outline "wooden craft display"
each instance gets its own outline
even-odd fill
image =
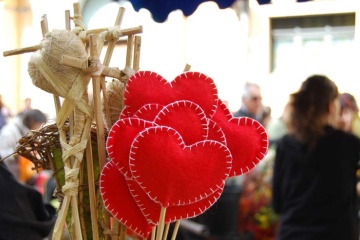
[[[106,163],[107,155],[105,146],[107,130],[114,121],[114,115],[118,117],[123,106],[123,97],[124,85],[129,77],[139,69],[141,37],[136,35],[142,32],[142,26],[126,29],[121,29],[121,23],[126,9],[120,7],[113,27],[86,30],[82,22],[79,3],[73,3],[74,13],[72,18],[69,10],[65,11],[65,30],[48,30],[47,15],[43,15],[41,22],[43,40],[37,45],[3,52],[4,56],[33,52],[27,69],[34,85],[54,96],[54,104],[56,111],[56,124],[34,132],[35,136],[28,140],[25,135],[16,153],[27,156],[35,164],[35,168],[51,168],[54,172],[54,176],[56,184],[57,196],[61,196],[61,202],[52,236],[54,240],[61,239],[65,225],[69,226],[72,239],[125,239],[125,229],[104,209],[96,181],[100,171]],[[127,43],[126,65],[123,70],[109,66],[114,49],[119,39],[127,37]],[[79,195],[84,195],[84,181],[88,182],[86,186],[90,212],[90,219],[84,219],[83,199],[79,203]],[[60,147],[62,166],[56,166],[56,148]],[[37,141],[41,145],[41,149],[33,149],[37,145],[32,143],[29,151],[28,141]],[[101,51],[107,42],[107,49],[104,59],[100,60]],[[92,99],[88,95],[89,83],[92,83]],[[64,175],[62,180],[56,174],[63,168]],[[38,151],[37,158],[32,152]],[[71,20],[75,28],[71,29]],[[87,179],[83,180],[83,175],[87,175]],[[44,136],[52,138],[44,140]],[[111,78],[107,83],[106,77]],[[84,224],[90,221],[91,225]]]
[[[56,123],[50,127],[45,127],[21,139],[17,153],[33,161],[35,167],[49,168],[53,169],[56,186],[56,193],[61,202],[52,237],[56,240],[60,240],[65,227],[69,228],[72,239],[125,239],[128,232],[134,233],[138,239],[164,240],[168,239],[170,224],[174,223],[171,239],[175,240],[181,220],[199,216],[212,206],[221,196],[227,179],[250,171],[264,158],[268,148],[268,139],[264,127],[256,120],[246,117],[234,118],[219,96],[214,79],[202,73],[189,71],[191,65],[186,65],[184,72],[170,82],[156,72],[139,70],[141,38],[137,34],[142,32],[142,28],[120,29],[125,8],[119,8],[114,27],[86,30],[81,20],[79,4],[75,2],[73,18],[69,11],[65,12],[65,30],[49,30],[46,14],[42,17],[41,24],[43,39],[39,45],[4,52],[4,56],[34,51],[29,62],[28,70],[34,85],[53,95],[56,112]],[[121,37],[128,37],[124,69],[109,66],[116,43]],[[107,48],[104,59],[100,60],[101,52],[106,42]],[[92,95],[87,94],[90,83],[92,87]],[[76,27],[71,30],[71,19]]]

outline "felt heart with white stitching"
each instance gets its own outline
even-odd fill
[[[208,124],[207,119],[204,112],[200,106],[190,101],[183,100],[185,101],[177,101],[169,104],[162,108],[154,119],[154,123],[157,125],[165,126],[174,128],[181,136],[186,144],[192,144],[199,141],[203,140],[207,137],[208,133]]]
[[[264,157],[267,152],[268,146],[268,139],[267,134],[263,126],[257,121],[247,117],[234,118],[224,103],[220,102],[220,103],[212,119],[220,126],[225,135],[227,145],[233,157],[232,169],[229,176],[236,176],[248,172],[258,164]]]
[[[115,165],[110,161],[103,168],[101,173],[99,182],[100,186],[100,190],[106,209],[120,222],[128,228],[140,236],[144,238],[148,237],[151,231],[154,224],[149,223],[136,203],[129,189],[125,178]]]
[[[167,207],[165,219],[165,223],[175,222],[182,219],[186,219],[195,217],[203,213],[215,203],[221,195],[223,188],[218,188],[214,193],[203,199],[194,203],[182,205],[175,206],[171,206]],[[141,210],[143,214],[148,221],[153,224],[158,225],[159,221],[159,217],[161,209],[161,204],[157,203],[150,199],[148,195],[143,191],[136,181],[129,179],[127,181],[130,191]]]
[[[130,147],[133,141],[137,134],[143,130],[148,127],[154,126],[155,123],[136,118],[125,118],[117,121],[111,128],[108,134],[106,145],[108,154],[112,161],[117,167],[127,178],[132,178],[131,173],[129,167],[129,157]]]
[[[124,100],[126,111],[128,117],[132,116],[140,108],[147,104],[154,103],[162,105],[166,105],[175,101],[182,100],[188,100],[200,105],[209,119],[215,112],[218,102],[217,89],[214,82],[210,77],[198,72],[186,72],[181,74],[170,82],[164,79],[163,77],[156,73],[148,71],[139,71],[131,76],[128,81],[125,89]]]
[[[131,146],[129,160],[129,165],[133,178],[149,196],[153,200],[159,203],[164,207],[175,205],[188,204],[198,201],[212,194],[219,188],[221,188],[230,171],[231,167],[232,157],[227,147],[220,142],[207,140],[198,142],[191,145],[186,145],[178,132],[172,128],[161,126],[147,128],[138,134]]]

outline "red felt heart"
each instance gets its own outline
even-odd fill
[[[176,206],[171,206],[167,207],[166,212],[165,219],[165,223],[168,223],[184,219],[192,218],[197,216],[204,212],[214,204],[218,199],[223,191],[223,187],[217,189],[214,193],[204,198],[197,202],[189,204]],[[150,199],[148,195],[144,192],[136,181],[132,180],[127,180],[130,191],[139,207],[148,221],[153,224],[158,225],[161,208],[161,205],[157,203]]]
[[[134,115],[132,117],[140,118],[146,120],[150,121],[154,121],[155,118],[161,109],[163,109],[164,106],[159,104],[146,104],[136,111]]]
[[[131,173],[129,169],[129,157],[130,147],[133,141],[137,134],[143,130],[148,127],[154,126],[154,123],[140,119],[136,118],[125,118],[117,121],[111,128],[108,134],[106,145],[108,154],[112,161],[118,168],[127,178],[132,178]]]
[[[160,126],[150,127],[139,133],[133,142],[130,150],[129,165],[133,177],[152,200],[160,203],[164,208],[172,205],[187,204],[198,201],[213,193],[222,186],[230,171],[232,158],[228,148],[220,142],[206,140],[187,146],[178,132],[172,128]]]
[[[145,218],[130,192],[125,178],[113,163],[111,161],[106,164],[102,170],[99,183],[100,185],[100,191],[106,208],[117,220],[137,234],[143,238],[147,238],[152,229],[154,225],[148,222],[146,218]]]
[[[154,120],[155,124],[174,128],[182,137],[186,146],[202,140],[205,140],[208,134],[208,124],[207,119],[204,112],[200,106],[190,101],[183,100],[185,101],[177,101],[167,105],[158,113]]]
[[[150,103],[155,103],[165,105],[180,100],[188,100],[200,105],[209,119],[214,113],[218,103],[217,90],[213,80],[204,74],[196,72],[186,72],[176,77],[173,81],[169,82],[156,73],[148,71],[139,71],[131,76],[127,82],[124,97],[124,101],[126,108],[127,116],[133,116],[134,113],[143,106]]]
[[[209,129],[207,138],[205,139],[210,140],[218,141],[224,144],[225,145],[227,145],[226,140],[225,134],[224,133],[218,124],[214,121],[210,119],[208,119],[208,125]]]
[[[220,103],[212,119],[219,125],[225,134],[227,145],[233,157],[232,169],[228,177],[239,175],[248,172],[257,165],[263,158],[267,152],[268,146],[268,139],[267,134],[263,126],[255,120],[246,117],[234,118],[224,103],[220,102]]]

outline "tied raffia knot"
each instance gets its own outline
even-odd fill
[[[87,140],[83,140],[74,146],[70,146],[70,145],[63,141],[60,141],[63,148],[64,148],[63,155],[62,154],[63,159],[67,159],[71,156],[73,156],[80,161],[83,159],[83,150],[86,148]]]
[[[62,186],[62,192],[66,195],[73,196],[77,196],[78,194],[79,181],[77,175],[78,177],[79,171],[81,169],[77,168],[73,169],[65,167],[64,166],[65,174],[65,181],[66,181],[64,186]]]

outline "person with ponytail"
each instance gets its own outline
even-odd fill
[[[359,240],[356,198],[356,174],[360,152],[360,139],[354,135],[339,129],[340,115],[340,109],[339,92],[336,84],[324,75],[314,75],[307,78],[301,85],[300,89],[290,96],[291,111],[289,121],[289,132],[277,143],[272,186],[272,203],[274,210],[281,216],[277,236],[277,240],[318,240],[322,239],[331,240],[345,239],[350,240]]]

